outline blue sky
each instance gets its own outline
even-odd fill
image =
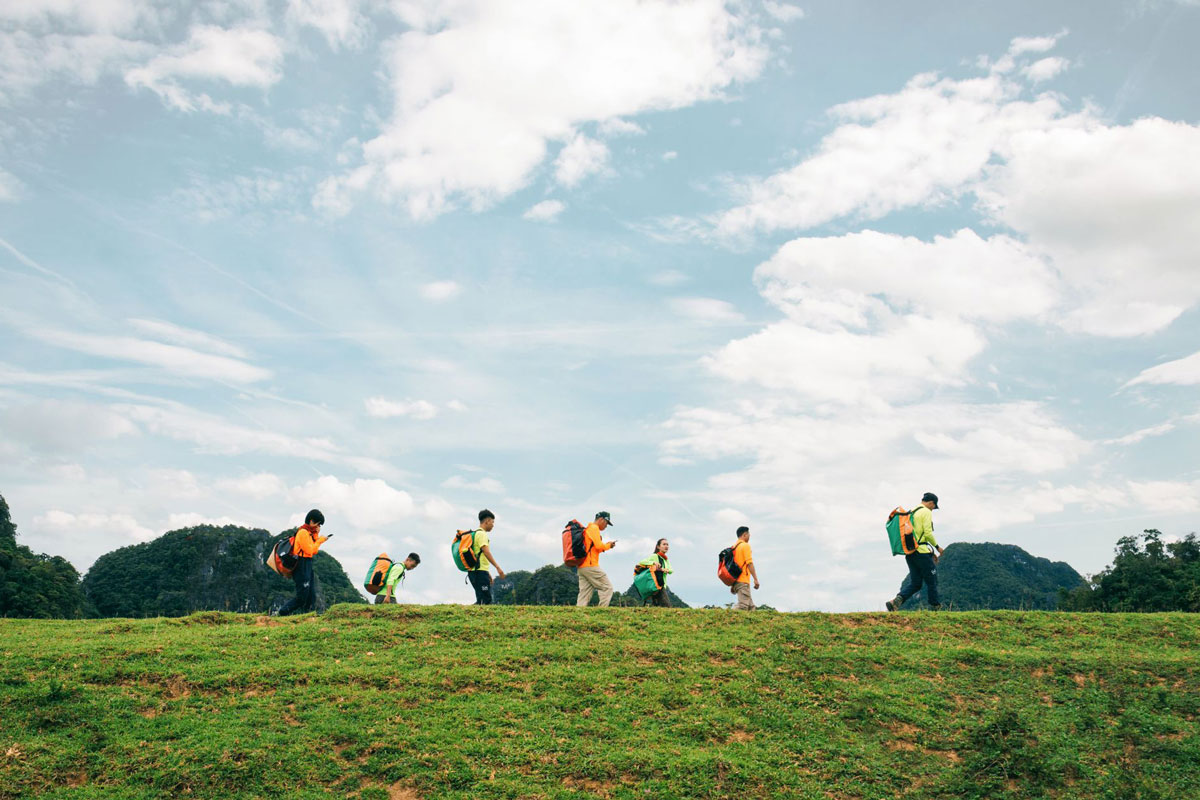
[[[421,551],[425,562],[404,590],[414,602],[469,602],[446,545],[486,505],[498,514],[493,551],[509,571],[558,561],[562,524],[609,509],[619,547],[601,561],[620,587],[660,535],[673,541],[674,587],[691,604],[727,602],[712,564],[739,524],[751,525],[764,602],[786,610],[878,610],[903,575],[882,534],[888,509],[937,491],[941,541],[1004,541],[1092,573],[1108,563],[1116,538],[1154,526],[1175,537],[1197,529],[1200,356],[1200,141],[1196,3],[736,3],[315,0],[178,3],[35,0],[0,7],[0,485],[26,544],[87,567],[105,551],[207,520],[282,529],[319,505],[336,535],[327,548],[356,580],[377,552]]]

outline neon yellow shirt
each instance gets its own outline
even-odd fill
[[[918,545],[917,552],[926,553],[932,553],[938,544],[933,534],[932,511],[923,505],[917,508],[911,516],[914,533],[914,539]]]
[[[398,582],[402,579],[406,572],[406,568],[403,562],[393,564],[389,570],[385,579],[385,586],[394,590]],[[393,597],[397,593],[393,590]]]
[[[490,567],[490,563],[482,551],[483,547],[488,546],[490,541],[488,533],[481,528],[474,530],[472,548],[473,552],[477,555],[479,562],[478,571],[487,571]]]

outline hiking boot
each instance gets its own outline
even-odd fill
[[[885,605],[887,611],[892,612],[899,611],[905,600],[899,595],[894,598],[886,602]]]

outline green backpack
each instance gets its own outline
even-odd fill
[[[640,571],[635,566],[635,574],[633,585],[643,601],[652,594],[662,589],[663,585],[660,578],[660,570],[646,567],[642,567]]]

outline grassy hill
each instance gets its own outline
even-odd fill
[[[788,797],[811,798],[1179,798],[1200,796],[1200,617],[1182,614],[1124,615],[1006,612],[798,615],[697,610],[524,607],[371,607],[342,605],[319,617],[277,619],[210,612],[174,619],[58,621],[0,619],[0,797],[140,797],[565,798]]]

